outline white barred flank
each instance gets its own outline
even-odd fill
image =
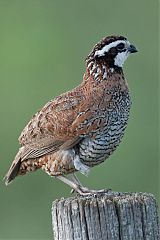
[[[107,122],[106,120],[106,125],[104,125],[102,131],[93,132],[96,133],[95,138],[89,137],[85,137],[85,138],[79,145],[79,153],[80,161],[84,164],[91,167],[92,166],[99,164],[109,157],[119,144],[124,134],[124,133],[127,123],[129,115],[130,106],[131,102],[130,97],[127,92],[126,95],[120,96],[119,96],[118,100],[119,108],[110,110],[109,112],[109,116]],[[125,102],[127,104],[124,104],[124,100]]]

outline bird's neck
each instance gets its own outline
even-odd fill
[[[96,81],[101,81],[106,80],[114,74],[123,74],[123,72],[122,68],[114,66],[110,67],[107,63],[103,62],[98,62],[98,63],[95,61],[89,61],[91,62],[87,63],[86,74],[85,72],[84,78],[86,79],[90,78],[90,77]]]

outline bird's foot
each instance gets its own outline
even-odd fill
[[[84,196],[91,195],[95,195],[104,193],[108,193],[108,192],[112,190],[110,189],[106,189],[96,190],[92,190],[82,186],[78,186],[76,189],[72,189],[71,192],[72,193],[77,192],[79,195]]]
[[[91,190],[85,187],[83,187],[75,175],[71,176],[74,178],[71,180],[66,177],[61,175],[62,176],[57,176],[57,178],[67,184],[72,188],[71,193],[76,192],[80,195],[83,196],[91,195],[95,195],[105,193],[107,193],[112,190],[110,189],[95,190]]]

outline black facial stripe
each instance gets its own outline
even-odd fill
[[[118,50],[118,52],[125,52],[126,50],[126,48],[125,48],[121,50]]]
[[[121,42],[121,44],[120,42],[117,46],[117,49],[120,49],[118,50],[123,49],[125,48],[125,44]]]

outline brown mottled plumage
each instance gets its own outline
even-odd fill
[[[17,175],[22,175],[28,172],[34,171],[41,168],[52,176],[56,176],[81,194],[88,194],[94,192],[94,190],[89,190],[81,185],[73,172],[79,171],[84,174],[88,174],[89,168],[101,163],[112,153],[119,144],[124,133],[128,119],[131,102],[127,83],[123,75],[122,66],[129,54],[137,51],[135,47],[129,43],[127,39],[121,36],[110,36],[103,39],[93,49],[86,59],[87,68],[82,83],[74,89],[57,97],[49,102],[38,112],[34,116],[24,129],[19,138],[19,142],[21,146],[5,178],[6,184],[10,183]],[[65,175],[71,173],[73,180],[69,180]]]

